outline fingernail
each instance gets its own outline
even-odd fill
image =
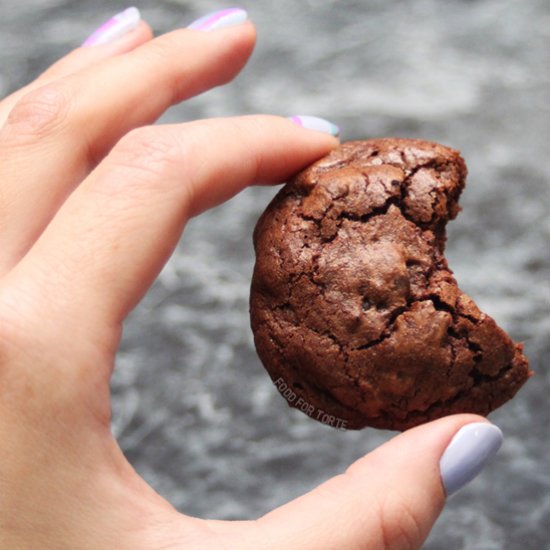
[[[135,7],[130,7],[114,16],[104,23],[89,36],[81,46],[96,46],[106,44],[114,41],[129,32],[137,28],[141,19],[139,10]]]
[[[495,425],[486,423],[472,423],[463,427],[457,432],[444,452],[440,460],[440,472],[446,496],[452,495],[475,478],[482,470],[488,462],[498,452],[503,440],[503,435],[500,429]]]
[[[313,116],[296,115],[288,118],[293,122],[299,126],[308,129],[327,133],[333,136],[338,137],[340,134],[340,127],[325,119]]]
[[[233,26],[238,25],[246,21],[248,17],[247,13],[244,9],[238,8],[230,8],[211,13],[196,20],[186,27],[190,29],[205,31],[210,31]]]

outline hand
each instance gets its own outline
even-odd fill
[[[201,121],[169,126],[149,126],[172,104],[231,80],[244,65],[254,46],[255,28],[238,16],[214,31],[208,22],[197,30],[181,30],[153,39],[148,25],[138,22],[122,36],[105,44],[75,49],[28,86],[0,102],[0,548],[134,549],[177,548],[293,549],[418,548],[444,505],[445,495],[471,479],[500,444],[500,431],[471,414],[451,417],[406,432],[352,465],[347,471],[304,496],[254,521],[232,522],[200,520],[180,514],[141,479],[126,460],[111,433],[109,382],[124,319],[150,286],[171,253],[190,217],[223,201],[251,183],[278,183],[334,148],[338,141],[327,132],[311,131],[280,117],[256,116]]]

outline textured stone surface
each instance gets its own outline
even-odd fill
[[[550,351],[550,185],[548,167],[550,140],[550,14],[547,0],[416,0],[409,2],[330,0],[279,1],[241,0],[259,28],[258,49],[245,73],[234,83],[174,109],[163,119],[170,122],[237,113],[314,114],[330,118],[342,126],[344,140],[391,135],[435,140],[459,149],[469,165],[469,184],[461,200],[464,211],[450,227],[447,256],[462,287],[517,340],[524,340],[535,376],[513,401],[490,417],[503,428],[507,438],[494,463],[470,486],[451,499],[425,547],[485,550],[545,548],[550,537],[550,377],[546,368]],[[256,356],[249,327],[248,297],[253,261],[251,236],[255,222],[276,190],[249,189],[229,203],[190,222],[180,247],[148,296],[129,319],[114,378],[114,430],[132,463],[156,488],[182,510],[194,515],[224,518],[253,517],[313,487],[389,437],[390,432],[343,432],[324,427],[288,407],[271,383]],[[4,93],[25,82],[83,38],[123,3],[55,0],[0,0],[0,92]],[[159,33],[226,5],[213,0],[160,0],[136,3]]]

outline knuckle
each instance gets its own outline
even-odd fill
[[[131,171],[134,178],[150,180],[152,176],[157,179],[169,176],[174,167],[180,160],[182,156],[181,148],[177,142],[169,136],[152,127],[144,127],[132,131],[122,138],[114,149],[111,155],[111,160],[120,168]]]
[[[426,529],[418,508],[410,496],[399,487],[386,482],[381,485],[377,485],[372,492],[371,509],[371,517],[374,518],[375,535],[378,541],[378,547],[389,550],[393,549],[414,550],[420,548],[427,534]],[[352,487],[356,487],[358,483],[358,477],[365,477],[372,478],[378,474],[378,465],[367,461],[364,457],[347,468],[343,476]]]
[[[147,61],[153,65],[158,66],[165,67],[170,64],[174,54],[181,46],[177,37],[169,33],[152,41],[148,44],[146,49],[142,54]],[[189,75],[187,71],[175,70],[164,70],[162,90],[170,104],[177,103],[183,99],[182,92],[186,87],[189,82]]]
[[[28,93],[19,100],[8,115],[4,129],[11,138],[22,139],[26,141],[30,138],[34,140],[40,139],[54,132],[62,126],[67,117],[70,107],[69,93],[58,83],[57,83],[44,86]]]
[[[389,489],[381,498],[378,503],[378,514],[380,529],[380,537],[384,545],[383,547],[388,549],[397,548],[408,550],[415,550],[421,547],[424,538],[420,520],[417,518],[416,513],[412,506],[405,500],[401,496],[398,491]]]
[[[174,32],[170,32],[164,35],[163,35],[148,43],[147,48],[141,53],[150,59],[148,60],[158,64],[172,63],[174,52],[181,49],[181,36]]]
[[[172,32],[159,37],[148,44],[146,52],[156,61],[163,61],[170,60],[172,57],[174,52],[179,46],[179,39]]]

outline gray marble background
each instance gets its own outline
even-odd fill
[[[464,211],[449,229],[448,256],[462,287],[515,338],[524,341],[536,375],[514,400],[491,416],[505,430],[506,442],[494,462],[474,483],[450,500],[425,548],[540,549],[550,545],[550,417],[548,359],[550,352],[550,175],[550,3],[546,0],[356,0],[241,0],[259,29],[259,45],[247,69],[234,83],[172,109],[163,119],[172,123],[202,117],[248,113],[315,114],[332,119],[343,127],[343,139],[392,135],[434,139],[462,150],[470,169],[469,185],[462,199]],[[114,398],[114,432],[137,471],[181,510],[201,517],[253,518],[313,487],[393,435],[373,430],[344,432],[321,426],[287,407],[264,372],[255,353],[248,321],[248,295],[253,259],[251,236],[254,223],[275,190],[252,188],[226,204],[193,220],[173,257],[146,298],[129,318],[112,383]],[[59,56],[82,41],[104,19],[127,6],[117,1],[0,0],[0,96],[23,84]],[[160,0],[136,3],[157,32],[163,32],[226,5],[216,0]]]

